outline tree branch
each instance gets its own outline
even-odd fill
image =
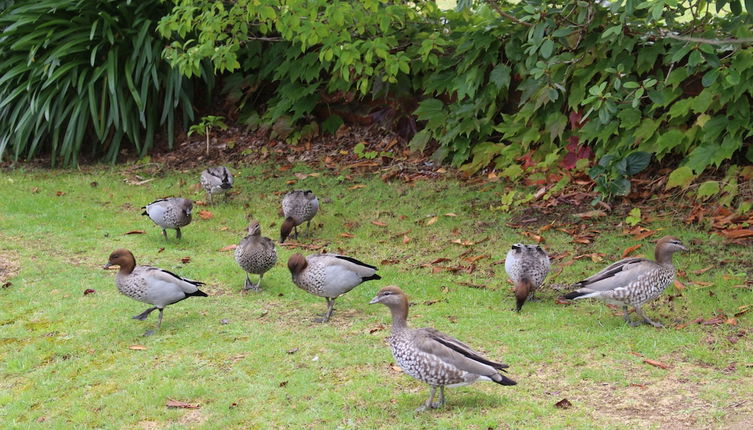
[[[660,30],[659,32],[662,37],[672,39],[690,42],[699,43],[703,43],[713,45],[740,44],[746,44],[753,43],[753,38],[735,39],[736,38],[720,39],[709,39],[697,37],[677,35],[670,32],[666,30]]]
[[[514,22],[528,27],[532,27],[532,24],[521,20],[506,12],[502,10],[498,4],[497,0],[486,0],[486,3],[495,10],[498,14],[507,19]]]

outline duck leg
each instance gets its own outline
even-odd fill
[[[444,386],[440,386],[440,393],[439,397],[438,402],[432,404],[431,407],[437,409],[435,408],[439,408],[444,405],[445,401],[444,392]]]
[[[182,236],[180,228],[176,228],[176,237],[177,239],[181,239]]]
[[[144,334],[143,336],[145,337],[153,335],[155,332],[160,330],[163,316],[163,308],[158,308],[159,312],[158,320],[157,325],[155,330],[147,330]]]
[[[306,226],[306,231],[305,233],[306,237],[310,237],[310,220],[308,220]]]
[[[158,309],[159,308],[155,306],[146,310],[140,314],[132,317],[133,319],[142,320],[142,321],[146,319],[151,312]]]
[[[640,306],[635,306],[636,313],[642,317],[645,322],[657,328],[661,328],[665,327],[661,323],[653,321],[650,319],[648,317],[642,310]]]
[[[431,388],[430,395],[428,399],[423,405],[416,409],[416,412],[422,412],[426,410],[427,409],[434,408],[434,404],[433,401],[437,387],[435,386],[431,386]]]
[[[298,237],[297,226],[294,226],[294,239],[297,240],[298,240]]]
[[[334,308],[335,299],[333,298],[324,298],[327,302],[328,306],[327,312],[324,314],[322,318],[319,318],[315,319],[315,322],[324,323],[328,322],[333,312]]]
[[[162,233],[166,241],[168,241],[168,237],[166,231],[166,229],[162,229]]]
[[[633,326],[634,326],[629,317],[629,312],[628,307],[627,305],[623,305],[624,319],[626,323],[627,324]]]
[[[249,277],[247,272],[246,274],[246,279],[244,289],[244,291],[252,290],[255,291],[260,291],[261,277],[260,278],[259,283],[257,284],[252,283]]]

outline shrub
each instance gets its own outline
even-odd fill
[[[45,151],[49,152],[52,163],[75,164],[81,152],[88,151],[92,156],[103,155],[107,161],[114,162],[121,147],[129,143],[142,157],[153,147],[155,136],[165,128],[169,145],[173,143],[177,111],[183,125],[187,125],[193,117],[191,103],[195,84],[161,59],[164,42],[154,35],[155,23],[167,10],[162,1],[80,0],[76,1],[44,0],[40,1],[15,1],[0,12],[0,26],[3,30],[0,40],[0,115],[0,157],[30,158]]]

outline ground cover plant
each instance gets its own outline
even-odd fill
[[[0,213],[0,417],[4,428],[381,428],[746,428],[753,420],[750,304],[753,249],[684,221],[669,204],[624,215],[603,216],[563,204],[550,216],[525,206],[499,210],[512,187],[502,180],[459,182],[442,169],[430,180],[384,182],[379,175],[362,176],[348,169],[288,163],[281,157],[277,163],[232,165],[237,185],[228,202],[195,207],[194,222],[183,229],[183,241],[166,240],[138,208],[158,197],[173,195],[205,200],[197,179],[202,168],[166,170],[147,162],[114,168],[91,167],[76,171],[21,169],[4,171]],[[510,375],[520,384],[512,388],[483,383],[447,390],[448,402],[444,409],[416,415],[413,411],[424,399],[428,390],[395,367],[387,344],[389,316],[385,308],[367,304],[379,288],[394,283],[411,296],[410,322],[414,327],[431,326],[454,335],[511,366]],[[574,282],[626,254],[651,256],[654,239],[670,233],[681,238],[693,251],[675,256],[679,281],[645,311],[668,328],[626,327],[618,311],[597,303],[560,304],[555,300]],[[293,188],[314,189],[322,203],[312,236],[278,249],[279,264],[264,276],[263,292],[241,294],[245,274],[235,265],[230,247],[242,238],[250,215],[261,221],[263,235],[278,238],[280,193]],[[207,298],[187,300],[167,309],[161,332],[146,339],[140,335],[154,324],[154,315],[146,322],[131,320],[144,306],[117,293],[112,272],[101,269],[111,251],[123,247],[133,251],[138,263],[158,266],[206,283]],[[326,251],[348,254],[378,266],[383,280],[365,283],[338,300],[330,324],[312,323],[313,314],[324,310],[324,301],[293,286],[284,261],[294,252]],[[540,241],[553,257],[553,268],[540,295],[543,301],[528,303],[519,314],[502,266],[511,243]]]

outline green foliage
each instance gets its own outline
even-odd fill
[[[155,0],[137,2],[80,0],[76,1],[45,0],[15,2],[0,12],[0,27],[3,31],[0,41],[0,116],[0,155],[15,160],[34,157],[43,151],[49,152],[53,164],[59,161],[66,165],[74,165],[82,152],[87,151],[95,156],[104,155],[106,160],[114,163],[122,146],[127,143],[143,156],[152,148],[156,134],[166,132],[168,143],[173,144],[175,122],[180,118],[185,125],[192,116],[191,103],[193,84],[161,59],[164,42],[153,35],[157,20],[167,11],[162,2]],[[183,114],[176,119],[176,110]]]
[[[631,226],[635,226],[640,223],[641,219],[641,212],[640,208],[632,208],[625,220],[626,223]]]
[[[651,158],[651,154],[646,152],[636,151],[624,157],[618,157],[612,154],[608,154],[603,156],[596,165],[589,170],[589,176],[595,181],[597,189],[601,195],[610,198],[614,196],[624,196],[630,193],[631,187],[629,177],[634,175],[642,171],[649,165]]]
[[[622,1],[603,6],[592,2],[458,2],[456,10],[440,11],[433,1],[401,2],[388,0],[313,2],[294,0],[242,0],[220,7],[197,0],[175,0],[172,13],[160,20],[159,32],[175,39],[164,52],[167,59],[189,77],[198,73],[203,60],[211,62],[216,71],[237,71],[227,88],[245,112],[255,119],[261,110],[262,123],[270,124],[287,115],[292,124],[309,121],[317,106],[383,99],[390,110],[399,111],[394,101],[412,97],[416,102],[401,115],[413,114],[413,132],[408,133],[411,148],[423,151],[431,141],[436,142],[434,158],[462,167],[468,174],[491,165],[515,178],[517,158],[535,149],[535,162],[559,153],[572,140],[591,149],[601,163],[595,165],[598,188],[608,196],[629,193],[628,174],[618,171],[622,155],[639,151],[660,160],[669,155],[681,155],[694,176],[739,154],[753,159],[753,151],[744,152],[751,116],[753,85],[753,47],[735,41],[753,37],[750,14],[743,13],[741,0],[656,2]]]
[[[208,115],[203,117],[202,117],[199,123],[193,125],[189,128],[188,135],[192,135],[193,133],[197,133],[203,136],[208,136],[211,130],[215,128],[225,130],[229,127],[225,122],[221,121],[225,118],[221,116]]]

